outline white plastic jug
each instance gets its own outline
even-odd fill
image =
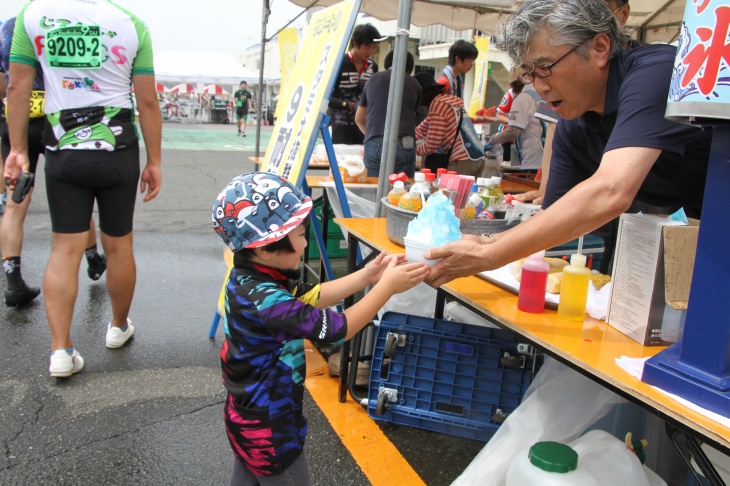
[[[587,433],[570,444],[564,444],[556,442],[539,442],[517,454],[512,460],[506,476],[506,486],[527,486],[531,485],[548,486],[666,486],[665,482],[649,470],[644,468],[634,453],[622,442],[604,431],[595,430]]]

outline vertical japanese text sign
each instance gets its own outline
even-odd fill
[[[686,123],[695,119],[730,119],[730,6],[726,0],[687,0],[680,38],[670,88],[666,113],[667,118]]]
[[[480,110],[484,105],[487,84],[488,70],[488,65],[489,37],[480,37],[476,39],[475,44],[478,50],[478,56],[474,64],[474,68],[475,74],[473,91],[469,106],[468,112],[470,117],[475,117],[478,110]]]
[[[309,23],[303,43],[297,57],[293,73],[278,104],[285,103],[281,116],[277,120],[267,150],[261,170],[279,174],[300,187],[306,172],[306,167],[317,137],[322,114],[326,111],[328,101],[338,75],[339,69],[362,0],[347,0],[314,14]]]

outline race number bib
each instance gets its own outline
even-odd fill
[[[99,26],[79,25],[71,25],[54,29],[46,34],[46,55],[51,68],[99,69],[102,63],[102,47],[100,30]]]
[[[45,116],[44,110],[44,106],[45,92],[38,90],[32,90],[30,98],[30,118],[39,118]],[[8,111],[7,98],[3,98],[4,110],[4,114],[6,119],[8,119]]]

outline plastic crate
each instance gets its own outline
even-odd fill
[[[337,225],[329,219],[328,223],[326,244],[327,250],[327,254],[329,258],[346,258],[348,253],[347,241],[338,225]],[[316,259],[320,258],[320,254],[315,235],[311,225],[309,231],[309,237],[307,251],[307,255],[308,259]],[[322,197],[313,201],[313,206],[312,217],[318,217],[321,223],[322,201]]]
[[[368,414],[375,419],[487,442],[503,421],[519,404],[532,379],[534,364],[536,370],[542,358],[531,354],[532,346],[520,344],[516,336],[506,331],[474,325],[391,312],[386,312],[380,321],[373,353],[368,401]]]
[[[590,268],[598,270],[604,255],[605,245],[603,238],[591,233],[584,235],[584,239],[582,251],[586,256],[593,255],[593,260]],[[566,255],[568,258],[577,251],[578,243],[578,238],[562,245],[553,248],[546,251],[546,257],[561,258]]]

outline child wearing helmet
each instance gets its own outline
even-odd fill
[[[228,391],[224,409],[226,431],[235,459],[230,484],[278,484],[281,479],[288,478],[288,484],[310,485],[310,474],[303,448],[308,429],[303,414],[304,379],[306,375],[303,339],[329,343],[341,342],[351,338],[365,326],[392,295],[409,289],[422,282],[429,270],[423,263],[405,264],[403,255],[379,255],[363,269],[337,280],[316,284],[299,281],[299,261],[307,245],[305,231],[312,205],[312,200],[279,175],[256,171],[234,178],[219,195],[213,207],[213,227],[234,253],[233,266],[226,289],[225,340],[221,352],[223,382]],[[372,284],[376,284],[360,301],[341,314],[328,307]]]

